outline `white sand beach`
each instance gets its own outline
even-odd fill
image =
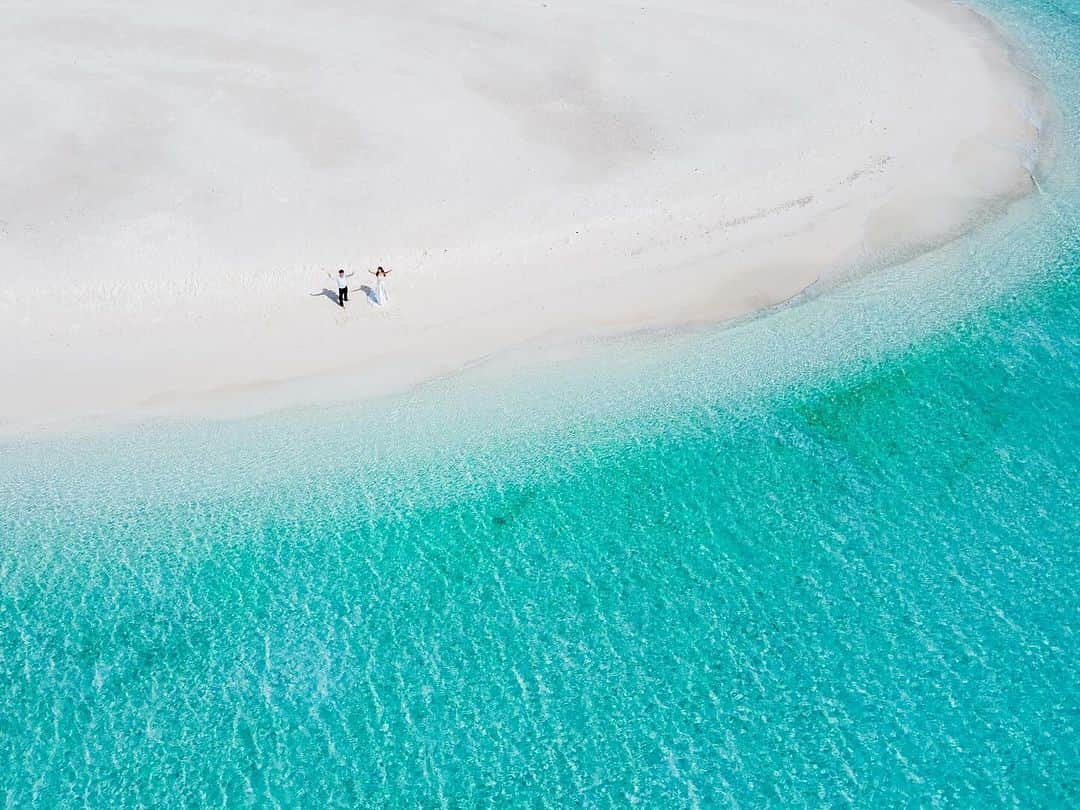
[[[1039,137],[1040,93],[991,24],[965,7],[940,0],[677,0],[655,5],[611,0],[524,2],[502,0],[216,3],[14,1],[6,4],[0,37],[0,278],[0,430],[8,433],[170,407],[242,390],[255,402],[284,381],[323,376],[373,394],[408,385],[525,343],[729,318],[785,300],[820,278],[881,264],[957,234],[1031,190],[1027,164]],[[391,268],[389,307],[373,307],[360,289],[377,263]],[[341,266],[353,274],[348,307],[339,309],[332,274]]]

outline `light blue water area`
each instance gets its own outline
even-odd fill
[[[1075,806],[1080,800],[1080,554],[1077,539],[1080,468],[1080,196],[1076,180],[1080,140],[1080,16],[1074,3],[994,0],[984,6],[1029,48],[1062,107],[1058,166],[1039,195],[980,232],[932,254],[736,325],[690,334],[640,336],[598,345],[571,359],[498,363],[371,405],[300,411],[245,421],[150,425],[107,434],[9,443],[0,448],[0,787],[6,806],[553,806],[970,805]]]

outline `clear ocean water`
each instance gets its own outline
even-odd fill
[[[1080,507],[1080,5],[1073,0],[988,0],[979,4],[1023,45],[1060,105],[1059,161],[1037,194],[979,232],[910,263],[813,294],[781,310],[719,329],[608,340],[556,361],[543,356],[494,363],[374,404],[314,409],[230,422],[157,423],[100,434],[0,444],[0,792],[6,807],[397,806],[982,806],[1067,807],[1080,805]]]

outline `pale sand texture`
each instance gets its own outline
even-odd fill
[[[258,402],[269,383],[332,373],[354,392],[378,392],[431,377],[522,342],[726,318],[781,301],[828,273],[870,265],[951,235],[1030,187],[1026,166],[1038,137],[1039,95],[989,24],[966,8],[934,0],[709,0],[552,2],[392,0],[77,4],[40,0],[5,4],[0,49],[0,428],[8,433],[244,389]],[[377,262],[392,267],[390,308],[375,310],[356,286]],[[354,271],[351,306],[341,312],[330,299],[338,266]]]

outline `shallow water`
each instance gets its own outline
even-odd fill
[[[370,406],[308,410],[237,422],[161,423],[111,434],[6,444],[0,459],[0,790],[9,806],[133,806],[155,804],[660,806],[798,804],[1071,806],[1080,799],[1080,690],[1076,673],[1080,562],[1077,544],[1080,423],[1080,196],[1077,185],[1080,16],[1072,3],[984,3],[1032,51],[1064,114],[1059,164],[1039,195],[979,233],[912,263],[811,296],[789,308],[722,329],[603,342],[571,358],[497,363]]]

